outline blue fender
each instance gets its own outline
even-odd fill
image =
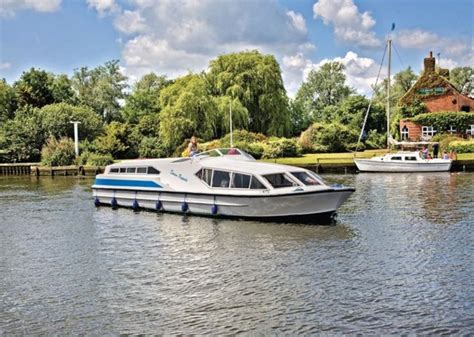
[[[163,206],[161,201],[159,200],[158,200],[155,205],[155,209],[158,211],[162,209],[162,205]]]
[[[182,213],[183,212],[187,212],[189,207],[188,208],[188,203],[184,201],[181,206]]]
[[[214,204],[211,208],[211,211],[212,215],[216,215],[218,212],[218,206]]]
[[[116,198],[114,196],[111,201],[111,205],[112,209],[116,209],[118,207],[118,203]]]
[[[139,205],[138,201],[135,199],[132,206],[134,210],[138,210],[140,206]]]

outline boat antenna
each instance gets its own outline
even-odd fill
[[[361,141],[367,121],[369,112],[371,108],[375,95],[375,91],[377,87],[384,61],[387,49],[387,44],[386,44],[379,68],[375,83],[372,89],[372,95],[367,108],[362,127],[355,150],[354,157],[356,153],[357,153],[359,145]]]
[[[387,150],[389,150],[390,146],[390,140],[391,136],[390,131],[390,101],[391,71],[391,49],[392,41],[390,37],[389,38],[387,43],[388,45],[388,67],[387,88],[387,112],[386,110],[387,118]]]
[[[231,96],[230,105],[230,147],[233,148],[233,131],[232,114],[232,98]]]

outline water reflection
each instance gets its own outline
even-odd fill
[[[95,209],[90,188],[92,181],[67,178],[0,179],[0,335],[75,334],[97,335],[114,334],[301,334],[310,335],[327,331],[333,334],[473,334],[474,307],[472,225],[474,221],[473,174],[383,175],[358,174],[341,176],[327,175],[326,180],[356,187],[356,191],[341,208],[336,226],[295,225],[224,220],[106,208]]]

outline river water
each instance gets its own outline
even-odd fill
[[[328,181],[354,186],[357,190],[340,210],[337,223],[332,226],[296,225],[223,220],[144,212],[135,213],[128,209],[94,208],[90,187],[92,180],[75,178],[0,178],[0,335],[76,334],[95,335],[156,333],[161,334],[315,334],[319,332],[330,334],[360,333],[365,334],[455,334],[466,335],[474,333],[474,173],[447,174],[387,174],[329,175],[323,177]]]

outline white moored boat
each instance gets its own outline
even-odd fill
[[[448,159],[425,159],[421,158],[419,152],[404,152],[403,151],[396,153],[390,153],[383,156],[379,156],[368,159],[354,159],[355,163],[359,171],[364,172],[440,172],[449,171],[451,168],[452,160]]]
[[[107,166],[104,173],[97,176],[92,188],[96,205],[109,205],[113,207],[128,207],[160,211],[201,215],[242,218],[262,220],[298,222],[319,222],[331,219],[338,208],[355,190],[347,187],[327,185],[319,176],[309,170],[285,165],[257,162],[253,157],[238,149],[216,149],[188,158],[130,160]]]

